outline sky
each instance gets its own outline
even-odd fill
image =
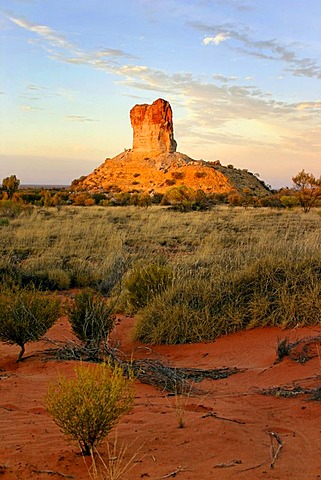
[[[0,0],[0,179],[15,173],[23,184],[68,184],[75,178],[89,173],[103,162],[132,146],[132,131],[128,113],[136,103],[151,103],[159,97],[169,101],[173,110],[175,138],[178,144],[177,150],[193,158],[211,161],[220,160],[222,164],[248,169],[274,188],[292,185],[291,177],[303,169],[319,177],[321,173],[321,0],[25,0]]]

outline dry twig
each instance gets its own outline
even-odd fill
[[[282,441],[277,433],[270,431],[272,432],[268,432],[269,435],[271,440],[270,452],[271,456],[271,461],[270,468],[274,468],[276,460],[277,460],[280,452],[283,446],[283,442]],[[274,439],[275,439],[278,445],[277,449],[275,451],[274,444]]]
[[[218,416],[215,412],[208,412],[202,416],[202,418],[213,417],[219,420],[227,421],[243,425],[245,424],[245,422],[241,420],[226,418],[227,417],[222,417]]]
[[[35,473],[44,473],[50,475],[57,475],[66,478],[70,478],[72,479],[76,477],[69,475],[56,471],[48,470],[34,470],[36,469],[32,470]]]
[[[171,472],[160,477],[159,476],[159,480],[162,479],[164,479],[172,477],[176,477],[177,474],[186,470],[186,469],[180,466],[177,469],[172,472]]]

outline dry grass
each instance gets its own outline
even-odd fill
[[[60,289],[89,286],[108,294],[116,285],[120,285],[124,272],[128,279],[138,266],[151,264],[164,265],[173,272],[173,280],[165,291],[156,294],[139,313],[141,320],[137,327],[136,338],[153,343],[165,342],[172,343],[212,339],[221,334],[258,325],[273,324],[283,326],[320,322],[321,264],[320,246],[321,238],[321,218],[317,210],[304,215],[300,210],[287,211],[218,207],[210,211],[179,213],[160,207],[145,209],[133,207],[63,207],[59,211],[54,208],[20,214],[7,225],[1,227],[2,241],[0,248],[0,274],[6,283],[15,282],[25,285],[32,282],[39,288]],[[118,307],[124,311],[132,309],[129,292],[123,287]]]

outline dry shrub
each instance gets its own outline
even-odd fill
[[[123,414],[127,413],[132,406],[134,397],[133,376],[125,377],[121,368],[103,363],[98,365],[81,365],[75,368],[76,377],[71,379],[61,377],[56,385],[50,385],[45,401],[48,412],[52,415],[55,422],[64,434],[71,440],[76,442],[79,446],[83,455],[93,454],[94,449],[104,440]]]

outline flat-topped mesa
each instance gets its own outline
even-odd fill
[[[172,110],[169,102],[159,98],[150,105],[146,104],[136,105],[130,110],[130,118],[133,131],[133,153],[144,154],[149,157],[154,157],[161,154],[168,153],[172,153],[176,151],[177,144],[174,138],[173,129]]]

